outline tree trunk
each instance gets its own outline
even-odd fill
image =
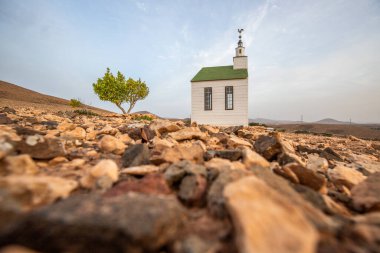
[[[126,112],[123,108],[123,106],[122,108],[120,104],[114,104],[124,113],[122,114],[126,114]],[[129,114],[129,111],[128,112]]]
[[[136,103],[131,103],[127,112],[129,114],[133,108],[135,104]]]

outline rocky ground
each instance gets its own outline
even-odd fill
[[[352,136],[345,138],[271,132],[263,127],[220,127],[189,125],[181,121],[174,122],[158,119],[151,121],[133,120],[132,116],[111,115],[97,116],[85,116],[67,112],[49,112],[24,108],[14,109],[6,107],[0,110],[0,252],[172,252],[176,253],[255,252],[297,253],[322,252],[380,252],[380,142],[363,140]]]

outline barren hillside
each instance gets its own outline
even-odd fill
[[[0,107],[8,106],[14,108],[27,108],[25,107],[40,109],[44,109],[50,111],[62,111],[73,110],[73,108],[69,106],[69,101],[65,99],[47,95],[40,93],[21,87],[20,86],[2,81],[0,81]],[[87,109],[90,109],[97,113],[109,113],[109,111],[90,106],[86,106]]]
[[[380,140],[380,124],[325,124],[307,123],[302,124],[293,124],[273,125],[274,128],[279,129],[284,129],[290,132],[308,133],[312,134],[314,133],[330,135],[345,136],[352,135],[361,138],[367,139]]]

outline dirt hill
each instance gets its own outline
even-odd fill
[[[0,107],[8,106],[14,108],[23,108],[27,107],[29,108],[44,109],[50,111],[62,111],[73,110],[73,108],[69,106],[69,102],[68,100],[52,96],[33,91],[8,82],[0,81]],[[109,111],[86,105],[85,108],[96,112],[97,113],[109,113]]]
[[[307,133],[314,134],[312,133],[329,135],[346,136],[351,135],[355,136],[359,138],[376,140],[380,140],[380,125],[376,124],[351,124],[353,125],[347,124],[320,124],[306,123],[304,124],[293,124],[275,125],[271,125],[277,129],[283,129],[289,132]]]
[[[345,122],[336,120],[331,118],[327,118],[320,120],[313,123],[320,124],[349,124],[349,122]]]

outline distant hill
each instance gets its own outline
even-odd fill
[[[292,124],[272,125],[272,127],[279,129],[285,130],[288,132],[292,132],[307,133],[311,134],[315,133],[319,134],[345,136],[352,135],[360,138],[376,140],[380,140],[380,124],[333,124],[323,123],[325,124],[317,123],[305,123],[301,124]]]
[[[253,119],[249,119],[249,122],[252,123],[257,123],[269,125],[275,125],[294,124],[309,124],[313,123],[318,124],[335,124],[339,125],[346,124],[350,124],[349,122],[345,122],[336,120],[331,118],[327,118],[314,122],[303,122],[299,121],[283,120],[275,120],[263,118],[257,118]]]
[[[162,118],[157,115],[148,111],[136,111],[138,112],[133,112],[130,114],[139,114],[148,115],[152,115],[158,118]]]
[[[52,111],[59,111],[74,110],[69,104],[69,100],[64,99],[44,94],[28,89],[21,87],[17,85],[2,81],[0,81],[0,107],[6,106],[16,108],[22,107],[37,108],[41,108],[46,109]],[[111,113],[105,110],[90,106],[85,105],[85,109],[90,109],[98,113]]]
[[[136,111],[138,112],[134,112],[130,114],[150,114],[154,115],[155,114],[148,112],[150,111]]]
[[[320,120],[313,123],[322,124],[350,124],[350,122],[346,122],[340,121],[330,118],[327,118]]]

